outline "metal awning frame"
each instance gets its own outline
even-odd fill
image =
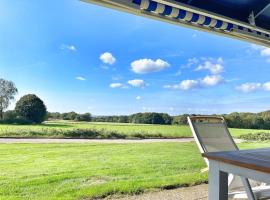
[[[126,12],[137,15],[143,16],[148,18],[157,19],[161,21],[176,25],[180,25],[185,27],[192,28],[197,30],[209,32],[218,34],[224,36],[239,39],[268,47],[270,47],[270,40],[267,40],[263,37],[256,35],[252,32],[248,33],[244,30],[250,30],[257,31],[261,33],[270,35],[270,31],[255,26],[248,23],[243,22],[232,19],[213,13],[185,4],[177,2],[173,0],[153,0],[153,1],[176,8],[181,9],[216,19],[221,20],[225,22],[234,24],[235,26],[239,26],[243,27],[243,30],[235,29],[228,33],[214,28],[210,29],[201,25],[180,20],[169,17],[164,16],[153,12],[148,12],[139,8],[141,7],[137,5],[133,3],[132,4],[132,0],[81,0],[85,2],[96,4],[101,6],[118,10]],[[264,8],[260,13],[263,13]]]

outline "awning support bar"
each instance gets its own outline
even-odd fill
[[[258,17],[262,14],[269,8],[270,8],[270,3],[268,4],[260,11],[256,14],[254,18],[256,19]]]

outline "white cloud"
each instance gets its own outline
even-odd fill
[[[202,79],[192,80],[184,80],[179,83],[180,84],[170,85],[164,85],[163,88],[168,89],[172,89],[189,90],[194,88],[205,87],[210,87],[215,86],[225,81],[221,75],[209,75],[211,76],[207,76]]]
[[[129,79],[128,84],[134,87],[144,87],[145,85],[145,84],[144,80],[138,79],[133,79],[135,80],[130,80]]]
[[[141,96],[137,96],[136,99],[137,100],[141,100],[143,98]]]
[[[236,87],[236,89],[245,93],[253,92],[258,90],[262,89],[262,84],[260,83],[245,83],[241,85]]]
[[[138,74],[143,74],[153,72],[157,72],[169,67],[170,67],[170,64],[167,62],[163,60],[159,59],[155,60],[155,61],[151,59],[139,59],[141,60],[136,60],[131,63],[131,67],[132,71]]]
[[[61,50],[65,50],[74,51],[74,52],[77,51],[77,48],[73,45],[62,44],[60,48]]]
[[[265,57],[267,60],[267,62],[270,62],[270,48],[263,48],[260,53],[261,53],[261,56]]]
[[[176,89],[187,90],[198,87],[199,85],[199,81],[195,80],[185,80],[181,81],[179,84],[171,85],[165,85],[164,88],[171,89]]]
[[[262,86],[264,90],[269,91],[270,91],[270,80],[269,82],[265,82]]]
[[[209,60],[206,61],[202,64],[198,66],[195,70],[195,71],[208,70],[213,74],[219,74],[223,72],[224,70],[223,64],[223,60],[224,59],[220,58],[215,62],[213,62]]]
[[[252,44],[251,47],[252,50],[259,51],[261,56],[267,59],[265,60],[268,62],[270,62],[270,48],[265,47],[257,45]]]
[[[86,79],[86,78],[79,76],[77,76],[76,79],[81,81],[85,81]]]
[[[198,86],[199,84],[200,83],[196,80],[186,80],[182,81],[178,86],[180,87],[178,88],[184,90],[188,90],[190,89]],[[177,87],[176,88],[177,90]]]
[[[186,64],[181,67],[181,68],[185,69],[183,68],[189,68],[193,66],[194,65],[199,63],[199,59],[195,57],[188,59],[187,64]]]
[[[222,82],[224,81],[222,80],[224,80],[222,76],[218,75],[210,75],[212,76],[208,76],[204,77],[201,81],[201,84],[207,86],[214,86]]]
[[[124,88],[124,85],[121,83],[111,83],[110,86],[112,88]]]
[[[112,65],[116,62],[116,58],[109,52],[106,52],[100,55],[100,59],[103,63],[107,64]]]
[[[270,81],[262,83],[260,83],[256,82],[258,83],[245,83],[236,87],[236,89],[245,93],[248,93],[257,91],[262,90],[266,91],[270,91]]]

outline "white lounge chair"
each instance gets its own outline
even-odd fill
[[[239,150],[232,137],[229,132],[228,128],[225,121],[223,117],[203,116],[193,116],[188,118],[188,122],[191,128],[193,135],[201,153],[213,152],[224,151],[230,151]],[[263,183],[261,183],[241,177],[230,174],[228,179],[229,193],[229,199],[248,199],[252,200],[263,199],[270,199],[270,186]],[[207,166],[209,166],[209,160],[205,159]]]

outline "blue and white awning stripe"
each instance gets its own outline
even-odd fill
[[[188,22],[207,27],[212,28],[213,28],[225,31],[231,31],[233,27],[233,24],[225,22],[209,17],[194,13],[184,10],[176,8],[156,2],[157,1],[147,0],[133,0],[133,4],[134,3],[140,6],[140,9],[150,12],[151,12],[164,16]]]
[[[195,7],[191,7],[188,5],[183,3],[179,0],[81,0],[83,1],[123,11],[142,16],[149,17],[159,20],[172,23],[178,25],[183,25],[187,27],[196,28],[197,30],[201,30],[215,33],[230,37],[235,38],[269,47],[270,47],[270,30],[259,27],[250,23],[247,23],[243,21],[239,21],[236,19],[225,17],[216,13],[209,12],[206,10],[198,9]]]
[[[159,3],[154,0],[132,0],[132,2],[140,7],[140,9],[146,11],[154,13],[160,15],[164,17],[168,17],[174,19],[184,22],[186,22],[195,25],[205,27],[211,29],[227,32],[231,32],[232,34],[237,33],[248,36],[253,37],[264,39],[269,39],[270,35],[265,33],[247,28],[217,19],[207,16],[181,9]]]

